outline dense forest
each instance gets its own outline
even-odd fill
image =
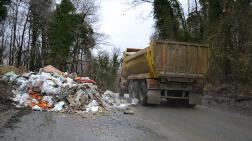
[[[152,38],[156,39],[160,39],[201,43],[208,43],[211,50],[210,66],[209,67],[208,78],[209,82],[216,83],[235,83],[252,85],[252,10],[252,0],[188,0],[188,6],[185,11],[178,0],[134,0],[132,4],[137,5],[144,3],[149,3],[153,5],[153,14],[155,21],[155,32]],[[184,11],[188,13],[186,15]]]
[[[103,51],[94,57],[92,50],[97,46],[103,43],[104,34],[95,32],[93,25],[98,21],[97,9],[99,6],[95,0],[63,0],[59,1],[55,0],[0,0],[0,39],[0,64],[11,65],[24,68],[35,71],[42,67],[50,64],[63,71],[74,72],[82,76],[88,76],[100,83],[102,88],[109,87],[107,88],[115,89],[116,85],[114,84],[117,73],[116,71],[119,65],[119,50],[115,50],[112,54],[105,51]]]
[[[103,34],[95,31],[93,26],[98,20],[97,10],[99,6],[95,0],[63,0],[59,3],[55,0],[0,0],[0,64],[15,65],[13,66],[26,68],[30,70],[36,70],[41,67],[50,64],[64,71],[75,72],[81,75],[88,75],[94,79],[104,87],[116,87],[115,82],[120,59],[120,53],[117,49],[111,56],[108,52],[100,52],[95,57],[91,51],[102,43]],[[188,7],[182,7],[181,3],[177,0],[132,0],[130,4],[139,5],[143,3],[150,3],[153,7],[153,17],[155,21],[155,30],[151,38],[156,39],[182,41],[200,43],[208,43],[211,50],[211,59],[208,77],[209,82],[220,83],[230,83],[251,84],[252,80],[252,6],[251,0],[188,0]]]

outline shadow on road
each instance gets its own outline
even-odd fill
[[[169,100],[169,102],[165,100],[163,100],[159,105],[151,104],[145,105],[145,107],[152,108],[169,108],[184,109],[195,109],[195,107],[191,107],[186,104],[186,103],[180,101],[176,101],[170,102]]]

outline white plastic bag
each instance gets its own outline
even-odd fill
[[[135,98],[133,99],[132,100],[131,105],[135,106],[139,104],[139,100]]]
[[[87,105],[86,112],[96,113],[97,111],[98,113],[99,107],[98,105],[99,105],[96,100],[93,100]]]
[[[52,86],[51,87],[50,81],[45,81],[42,87],[41,88],[41,92],[47,94],[52,94],[53,95],[61,93],[60,92],[60,88],[56,88]]]
[[[124,110],[128,109],[128,104],[122,103],[124,104],[120,104],[118,107],[119,110]]]
[[[29,83],[29,81],[27,81],[21,80],[23,81],[19,81],[20,85],[18,88],[18,90],[23,92],[27,91]]]
[[[19,102],[19,104],[23,104],[28,100],[29,96],[27,93],[25,93],[21,95]]]
[[[50,111],[61,111],[62,110],[65,103],[64,101],[61,101],[56,104],[55,105],[53,109],[49,110]]]
[[[38,111],[42,111],[41,107],[40,107],[37,105],[36,105],[32,107],[32,110]]]

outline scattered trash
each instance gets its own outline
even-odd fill
[[[54,108],[49,111],[61,111],[62,110],[65,103],[64,101],[60,101],[62,102],[57,102],[59,103],[55,104]]]
[[[130,106],[134,106],[138,104],[138,100],[132,100],[132,103],[129,103],[125,100],[120,99],[118,94],[107,90],[103,93],[96,87],[96,82],[88,77],[77,77],[76,73],[69,74],[65,73],[50,65],[40,69],[40,71],[36,73],[34,72],[24,73],[20,75],[15,74],[15,72],[8,72],[3,76],[4,80],[11,82],[14,86],[13,92],[13,96],[12,100],[16,102],[16,107],[29,107],[33,110],[38,111],[53,111],[58,112],[81,113],[102,113],[105,111],[113,111],[115,110],[122,111],[126,114],[134,114],[129,108]]]
[[[9,72],[5,74],[4,74],[3,78],[4,80],[8,80],[8,81],[12,82],[16,80],[18,76],[14,71],[10,71],[12,72]]]
[[[125,114],[133,115],[135,113],[131,110],[125,110],[124,113]]]
[[[139,100],[135,98],[133,99],[132,100],[131,105],[135,106],[139,104]]]
[[[87,106],[87,107],[86,111],[89,112],[95,113],[99,110],[98,103],[94,100],[92,100]]]
[[[124,103],[122,105],[121,103],[118,107],[118,109],[123,110],[127,110],[128,109],[128,105]]]
[[[26,92],[25,94],[24,94],[20,97],[19,104],[22,105],[23,104],[28,100],[29,96]]]
[[[42,111],[41,107],[40,107],[37,105],[36,105],[32,107],[32,110],[38,111]]]

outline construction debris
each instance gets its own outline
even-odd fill
[[[42,71],[49,73],[55,73],[61,75],[65,74],[64,73],[56,68],[50,65],[47,66],[43,68],[42,69],[41,67]]]
[[[133,115],[135,113],[131,110],[126,110],[125,109],[124,114]]]
[[[33,72],[25,73],[18,75],[13,72],[9,72],[4,75],[3,78],[5,80],[12,83],[14,86],[12,99],[15,103],[17,107],[29,107],[33,110],[38,111],[52,111],[59,112],[82,113],[94,113],[108,111],[115,111],[115,110],[124,112],[126,114],[133,114],[133,112],[128,108],[137,104],[139,102],[133,99],[131,104],[125,100],[121,99],[114,93],[108,90],[102,93],[98,89],[95,81],[87,77],[78,77],[75,75],[69,75],[69,78],[67,73],[64,73],[52,66],[48,66],[40,69],[38,73]]]

